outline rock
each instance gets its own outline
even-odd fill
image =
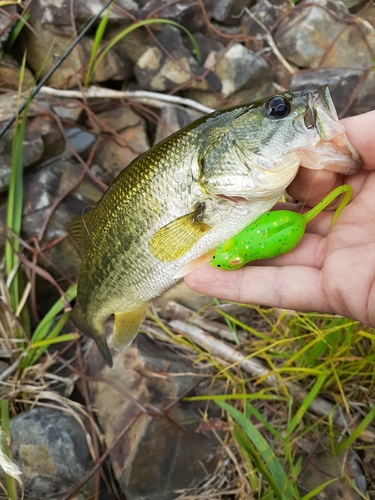
[[[165,416],[162,409],[196,383],[198,371],[187,359],[175,354],[165,345],[153,341],[142,335],[138,335],[136,342],[124,352],[114,354],[114,368],[104,367],[103,361],[95,345],[89,357],[89,374],[94,376],[99,375],[110,380],[128,392],[143,405],[148,406],[152,405],[158,409],[156,414],[142,414],[120,440],[111,452],[110,457],[114,472],[128,500],[173,500],[178,496],[176,490],[195,485],[215,469],[217,462],[216,448],[217,442],[202,433],[194,432],[201,423],[201,418],[194,405],[186,403],[179,403],[173,406]],[[90,386],[99,421],[105,436],[108,447],[122,430],[138,412],[137,407],[111,384],[91,382]]]
[[[23,472],[21,476],[25,489],[25,500],[40,500],[44,498],[51,500],[62,500],[68,492],[78,485],[85,473],[93,467],[93,463],[86,438],[86,433],[78,415],[76,417],[62,410],[41,407],[32,409],[13,418],[10,422],[11,443],[13,456],[13,460]],[[89,495],[93,492],[89,482],[80,493]],[[4,478],[0,468],[0,481],[4,483]]]
[[[341,453],[333,457],[322,452],[313,457],[309,457],[308,461],[299,478],[299,482],[303,494],[316,488],[320,485],[337,477],[338,479],[325,487],[320,493],[320,497],[332,500],[359,500],[362,498],[367,498],[366,481],[361,463],[358,456],[352,449]],[[350,485],[345,476],[347,476],[356,486],[362,495],[358,495]]]
[[[64,151],[65,143],[56,123],[47,113],[47,108],[34,99],[30,107],[23,146],[23,167],[30,167],[38,162],[46,160]],[[0,192],[8,188],[12,158],[13,129],[5,134],[0,143]],[[17,106],[17,94],[4,94],[0,96],[0,120],[5,121],[13,115]]]
[[[8,54],[3,53],[0,62],[0,88],[5,89],[18,90],[19,86],[20,78],[20,66],[15,59]],[[25,90],[32,88],[35,84],[35,80],[31,72],[28,68],[25,68],[24,77],[22,84],[22,89]]]
[[[253,3],[253,0],[217,0],[212,11],[212,18],[219,22],[224,22],[227,24],[239,24],[239,20],[241,16],[241,13],[245,7],[249,7],[249,5]]]
[[[291,83],[292,88],[296,90],[315,90],[320,86],[327,83],[330,85],[331,94],[340,118],[345,111],[345,116],[350,116],[364,113],[375,108],[375,73],[372,71],[368,72],[364,72],[360,70],[335,68],[333,69],[324,69],[300,73],[294,76]]]
[[[87,154],[86,153],[90,150],[93,145],[95,141],[95,136],[91,133],[81,129],[77,127],[72,127],[65,130],[68,139],[71,145],[80,156]],[[71,153],[69,148],[66,148],[66,155],[70,156]]]
[[[197,2],[192,2],[189,0],[181,0],[177,2],[174,0],[149,0],[141,9],[139,17],[143,19],[156,16],[152,15],[155,13],[157,17],[172,20],[182,25],[192,32],[196,31],[205,26],[205,19]],[[217,0],[201,0],[210,18],[213,7],[216,3]]]
[[[117,175],[133,160],[140,154],[146,151],[150,148],[148,137],[146,133],[146,125],[145,120],[138,115],[129,107],[118,107],[97,114],[97,118],[103,127],[103,132],[114,134],[110,138],[110,139],[101,143],[97,149],[94,159],[95,164],[94,169],[95,175],[106,184],[110,184]]]
[[[38,263],[59,279],[63,276],[72,279],[77,277],[80,265],[80,258],[73,242],[67,235],[66,225],[68,221],[74,217],[82,215],[83,211],[96,202],[102,196],[102,191],[94,183],[91,178],[85,177],[78,187],[71,192],[61,201],[52,214],[41,242],[41,247],[46,247],[40,255]],[[78,178],[82,171],[82,167],[72,160],[65,158],[55,158],[38,171],[27,173],[24,178],[24,206],[22,224],[22,236],[26,239],[38,237],[46,219],[50,214],[50,208],[57,198],[76,184]],[[0,220],[5,221],[6,203],[2,202],[0,209]],[[4,232],[3,225],[0,225],[0,246],[4,246]],[[59,237],[63,239],[52,246],[47,245]],[[50,289],[46,292],[51,294]]]
[[[71,42],[71,34],[62,34],[51,25],[45,24],[36,18],[30,16],[29,23],[40,36],[37,38],[31,30],[22,30],[18,40],[21,50],[27,52],[27,65],[31,68],[34,73],[43,77],[52,67],[56,63],[56,59],[62,56]],[[56,70],[48,80],[47,85],[58,88],[71,88],[77,86],[78,82],[83,82],[92,50],[93,42],[91,38],[84,36],[80,42],[65,60]],[[101,82],[111,80],[122,80],[127,78],[126,69],[120,58],[112,48],[103,59],[94,75],[93,80],[97,82]]]
[[[368,0],[343,0],[343,1],[347,7],[350,12],[355,14],[356,13],[360,11],[368,2]]]
[[[269,79],[269,69],[265,60],[260,56],[254,52],[247,49],[241,44],[235,43],[219,57],[215,72],[221,83],[221,93],[224,97],[228,97],[236,91],[244,87],[249,88],[261,86]]]
[[[40,20],[41,24],[52,28],[56,34],[74,36],[72,25],[70,0],[60,0],[57,2],[52,2],[49,0],[33,0],[28,9],[33,18]],[[74,19],[78,26],[84,26],[102,7],[104,3],[99,0],[93,0],[89,2],[80,1],[72,2]],[[110,12],[109,22],[114,22],[123,21],[128,19],[126,12],[127,11],[131,14],[136,14],[139,8],[136,0],[116,0],[116,6]]]
[[[183,44],[181,32],[178,28],[166,25],[159,36],[158,40],[172,56],[172,58],[162,51],[160,47],[155,44],[149,47],[136,63],[134,68],[134,72],[138,82],[141,87],[153,91],[166,92],[174,89],[178,86],[186,86],[193,76],[193,70],[198,73],[198,63],[193,57],[191,53]],[[201,73],[204,71],[202,67]]]
[[[241,25],[248,35],[257,39],[257,44],[253,43],[252,46],[259,48],[268,44],[263,40],[266,33],[264,28],[256,21],[256,19],[268,30],[272,33],[274,26],[280,17],[286,14],[286,3],[282,0],[261,0],[249,9],[251,16],[245,11],[241,21]]]
[[[366,21],[374,28],[375,28],[375,4],[373,3],[370,4],[365,10],[361,11],[360,16],[360,17]]]
[[[340,0],[333,2],[329,0],[317,0],[312,4],[307,0],[302,0],[291,12],[290,16],[276,29],[275,40],[280,51],[287,60],[302,68],[335,67],[346,67],[358,69],[365,69],[372,66],[375,48],[375,30],[366,22],[359,18],[353,18],[344,3]]]
[[[13,27],[16,23],[18,19],[17,14],[17,9],[16,5],[3,5],[0,11],[0,49],[2,49]]]
[[[154,145],[167,137],[173,133],[179,130],[193,121],[203,116],[201,112],[195,110],[189,109],[185,109],[170,105],[167,105],[162,109],[155,136]]]

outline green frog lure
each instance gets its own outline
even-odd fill
[[[297,246],[304,234],[307,223],[317,215],[335,199],[341,194],[345,194],[333,216],[332,225],[336,222],[337,218],[348,203],[352,195],[352,187],[343,184],[331,192],[317,205],[306,213],[302,214],[285,210],[278,210],[265,213],[239,233],[222,244],[216,250],[211,261],[212,266],[225,270],[235,270],[254,260],[277,257],[275,256],[287,253]]]

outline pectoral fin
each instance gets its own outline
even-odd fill
[[[113,337],[113,347],[117,350],[122,350],[128,347],[136,336],[147,313],[149,305],[148,302],[131,311],[125,312],[115,312],[115,317]]]
[[[201,267],[205,264],[210,262],[215,252],[215,249],[212,249],[207,252],[201,256],[195,259],[194,259],[182,267],[174,276],[175,279],[179,279],[182,278],[194,270]]]
[[[150,250],[160,261],[169,262],[177,259],[181,257],[197,243],[212,227],[202,220],[204,205],[201,205],[198,209],[171,222],[157,231],[152,237],[149,243]]]

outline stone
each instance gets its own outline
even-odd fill
[[[79,185],[68,194],[58,205],[50,218],[41,243],[41,247],[46,247],[40,255],[38,263],[59,279],[63,277],[71,279],[77,279],[80,266],[80,257],[74,244],[67,234],[66,223],[74,217],[81,215],[88,207],[96,202],[102,196],[102,192],[92,179],[86,176]],[[82,171],[82,167],[73,160],[63,157],[59,157],[48,163],[38,171],[26,173],[24,177],[24,205],[22,223],[22,236],[26,239],[38,237],[46,219],[50,214],[50,209],[56,199],[69,189],[74,187]],[[6,203],[2,202],[0,206],[0,219],[5,222]],[[0,223],[0,247],[4,246],[4,226]],[[51,246],[47,245],[60,237],[62,240]]]
[[[0,88],[5,89],[18,90],[19,86],[20,78],[20,66],[16,60],[13,57],[6,53],[3,53],[0,62]],[[25,67],[24,72],[24,76],[22,84],[22,89],[25,90],[32,88],[35,84],[35,80],[33,75],[29,69]]]
[[[285,1],[281,0],[261,0],[249,9],[251,15],[245,11],[241,20],[241,25],[248,35],[257,39],[257,45],[261,47],[260,40],[263,40],[263,45],[267,45],[264,39],[265,33],[265,28],[272,33],[274,26],[281,16],[283,16],[287,13]],[[254,16],[264,27],[264,29],[254,18]]]
[[[21,478],[25,489],[25,500],[39,500],[45,498],[52,500],[62,500],[74,487],[78,485],[85,473],[93,467],[93,463],[87,442],[85,429],[79,416],[74,417],[71,413],[61,410],[42,407],[32,409],[17,416],[10,421],[10,429],[13,460],[22,472]],[[81,493],[89,496],[92,492],[92,483],[88,482]],[[4,483],[4,477],[0,468],[0,481]]]
[[[72,25],[70,0],[62,0],[51,2],[51,0],[34,0],[27,8],[33,18],[40,20],[41,24],[53,29],[56,34],[74,36]],[[103,2],[99,0],[93,0],[89,2],[77,1],[73,3],[73,14],[75,22],[78,26],[82,26],[88,22],[103,6]],[[128,18],[126,11],[134,15],[139,9],[137,2],[134,0],[117,0],[116,5],[110,12],[109,22],[117,22],[127,20]]]
[[[347,7],[350,12],[355,14],[356,13],[360,11],[367,3],[368,5],[368,0],[343,0],[343,1]]]
[[[65,143],[61,133],[56,123],[48,114],[48,107],[35,99],[31,104],[29,111],[23,147],[23,167],[26,168],[48,159],[64,151]],[[0,143],[0,191],[7,189],[9,182],[12,158],[13,128],[5,134]],[[0,96],[0,120],[4,122],[10,118],[14,113],[17,107],[17,103],[18,99],[16,94],[4,94]],[[23,98],[26,98],[27,94],[23,94]]]
[[[30,17],[28,23],[41,35],[37,38],[31,30],[22,30],[18,38],[18,43],[22,51],[26,50],[27,64],[33,72],[41,77],[45,76],[55,64],[57,59],[63,55],[67,47],[70,45],[73,34],[56,31],[54,26],[41,22],[38,18]],[[78,44],[47,81],[47,85],[52,87],[65,89],[77,86],[79,82],[83,82],[92,50],[93,44],[93,40],[89,36],[84,36]],[[102,60],[97,69],[93,77],[93,81],[100,82],[112,80],[122,80],[127,78],[126,68],[121,59],[112,48]]]
[[[193,71],[198,69],[198,62],[193,58],[192,54],[183,44],[181,32],[179,29],[166,24],[158,38],[159,43],[165,47],[167,52],[171,54],[172,58],[165,53],[159,46],[155,44],[151,45],[135,64],[134,72],[138,82],[141,87],[152,91],[167,92],[181,86],[186,86],[194,76]],[[201,72],[203,73],[203,67]]]
[[[146,131],[146,125],[145,120],[135,113],[129,106],[113,108],[112,109],[97,113],[98,122],[102,124],[104,132],[113,134],[111,138],[101,143],[98,147],[95,154],[93,167],[96,176],[106,184],[110,184],[117,175],[133,160],[142,153],[146,151],[150,148],[149,140]]]
[[[244,87],[248,88],[260,86],[269,79],[269,69],[265,60],[259,55],[254,52],[249,50],[240,43],[234,43],[230,48],[220,55],[214,72],[221,82],[221,93],[223,97],[228,97],[238,90]]]
[[[366,69],[372,66],[375,49],[375,31],[370,24],[358,17],[353,17],[349,12],[345,4],[340,0],[334,2],[330,0],[316,0],[313,4],[308,0],[302,0],[291,12],[289,17],[279,25],[275,33],[275,41],[282,55],[290,62],[301,68],[336,67],[347,67],[357,69]]]
[[[296,90],[316,90],[319,86],[329,83],[331,94],[337,110],[340,117],[357,115],[375,109],[375,74],[373,71],[364,73],[362,70],[334,68],[332,69],[323,69],[305,72],[294,75],[291,82],[291,87]]]
[[[177,2],[174,0],[149,0],[143,7],[140,12],[140,18],[158,17],[175,21],[182,25],[192,32],[196,31],[205,26],[205,19],[197,2],[192,2],[189,0],[181,0]],[[217,0],[201,0],[210,18],[213,7]]]
[[[218,22],[222,22],[226,24],[235,25],[239,24],[242,12],[244,8],[249,6],[255,2],[252,0],[218,0],[215,4],[212,11],[212,18]]]
[[[140,334],[132,345],[127,350],[114,354],[114,365],[112,369],[106,368],[97,348],[93,346],[89,358],[89,375],[103,377],[110,380],[111,384],[90,382],[90,387],[98,418],[108,446],[113,442],[121,431],[138,412],[138,408],[113,386],[113,382],[128,392],[144,406],[155,407],[149,414],[142,413],[111,452],[110,457],[114,472],[127,500],[173,500],[178,496],[176,491],[197,484],[215,469],[218,459],[216,448],[217,442],[206,434],[195,432],[202,420],[196,406],[189,403],[178,403],[168,410],[167,414],[163,414],[163,409],[195,384],[200,372],[189,360],[173,352],[167,345],[156,342]]]
[[[189,109],[185,109],[170,105],[167,105],[162,109],[155,136],[154,145],[167,137],[173,133],[176,132],[193,121],[203,116],[201,112],[195,110]]]
[[[16,23],[18,19],[17,14],[17,9],[16,5],[3,5],[0,11],[0,49],[3,48],[13,27]]]
[[[375,28],[375,4],[373,3],[367,7],[367,8],[360,12],[359,17],[360,15],[360,18],[366,21],[374,28]]]
[[[299,478],[299,484],[303,487],[301,493],[305,494],[326,482],[336,478],[337,480],[326,486],[320,493],[320,497],[332,500],[359,500],[362,498],[367,498],[366,481],[361,463],[359,457],[353,450],[349,449],[335,456],[331,456],[324,452],[320,452],[309,458]],[[361,494],[356,493],[349,483],[345,476],[347,476],[354,484]]]

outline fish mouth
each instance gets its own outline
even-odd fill
[[[355,174],[360,167],[362,162],[357,150],[353,147],[346,136],[344,127],[339,121],[335,107],[331,97],[328,85],[324,85],[315,91],[307,93],[308,108],[303,117],[303,125],[309,134],[312,128],[316,130],[315,139],[304,151],[300,163],[302,167],[313,169],[323,169],[347,175]]]

